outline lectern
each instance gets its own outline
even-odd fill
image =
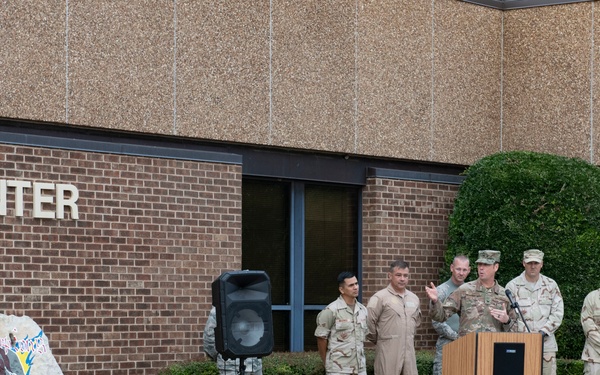
[[[442,375],[541,375],[542,371],[543,351],[543,336],[539,333],[482,332],[472,332],[448,344],[443,347],[442,368]]]

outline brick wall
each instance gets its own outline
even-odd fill
[[[388,283],[387,273],[391,262],[399,258],[410,263],[410,279],[408,289],[417,294],[421,301],[421,309],[423,313],[423,320],[414,342],[417,348],[432,349],[438,336],[432,327],[427,305],[428,300],[424,290],[425,285],[432,281],[437,284],[439,280],[439,271],[444,265],[444,251],[446,251],[448,218],[452,210],[455,196],[459,187],[455,185],[376,178],[369,178],[363,192],[363,303],[367,303],[369,297],[379,290],[386,287]]]
[[[79,190],[79,220],[71,220],[69,211],[63,220],[33,218],[31,188],[24,193],[25,210],[22,218],[15,215],[14,194],[8,189],[7,214],[0,217],[0,269],[2,292],[0,311],[5,314],[28,315],[40,326],[48,337],[52,351],[65,374],[132,374],[153,373],[174,361],[185,361],[202,357],[200,336],[211,304],[210,284],[223,271],[241,268],[241,165],[235,165],[0,145],[0,179],[74,184]]]
[[[204,358],[200,338],[211,302],[210,285],[220,273],[241,268],[241,165],[143,157],[7,145],[0,145],[0,180],[71,184],[77,187],[79,219],[73,221],[67,209],[64,219],[33,218],[31,189],[24,189],[24,211],[22,216],[16,215],[14,189],[8,188],[6,215],[0,216],[0,274],[2,278],[1,313],[31,316],[48,336],[53,353],[66,374],[140,374],[153,373],[173,362]],[[368,178],[363,194],[363,294],[366,302],[373,293],[387,285],[387,269],[390,262],[399,258],[410,261],[412,278],[410,289],[421,297],[424,319],[416,339],[417,348],[433,348],[436,337],[429,320],[424,285],[430,281],[437,281],[446,247],[447,221],[459,186],[381,178]]]

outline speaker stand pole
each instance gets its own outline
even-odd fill
[[[245,375],[245,358],[239,358],[240,363],[239,368],[239,374],[241,375]]]

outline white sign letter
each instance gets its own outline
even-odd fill
[[[54,195],[43,195],[42,192],[45,191],[54,191],[54,183],[33,183],[33,218],[54,218],[55,212],[47,210],[43,210],[42,204],[46,203],[50,204],[54,203]]]
[[[79,219],[78,212],[78,206],[75,204],[79,196],[78,189],[74,185],[70,184],[56,184],[56,218],[60,219],[64,219],[64,206],[70,206],[71,219],[77,220]],[[70,198],[65,198],[65,191],[70,192]]]
[[[7,187],[6,180],[0,180],[0,216],[6,216],[7,212]]]
[[[7,187],[15,187],[15,216],[22,217],[24,212],[24,188],[31,188],[31,181],[23,181],[13,180],[11,181],[6,181]]]

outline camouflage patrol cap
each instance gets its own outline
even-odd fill
[[[525,263],[534,262],[542,263],[544,255],[545,254],[541,251],[537,249],[528,249],[530,250],[526,250],[523,254],[523,260]]]
[[[479,253],[476,263],[491,264],[499,263],[500,262],[500,258],[501,252],[496,250],[480,250]]]

